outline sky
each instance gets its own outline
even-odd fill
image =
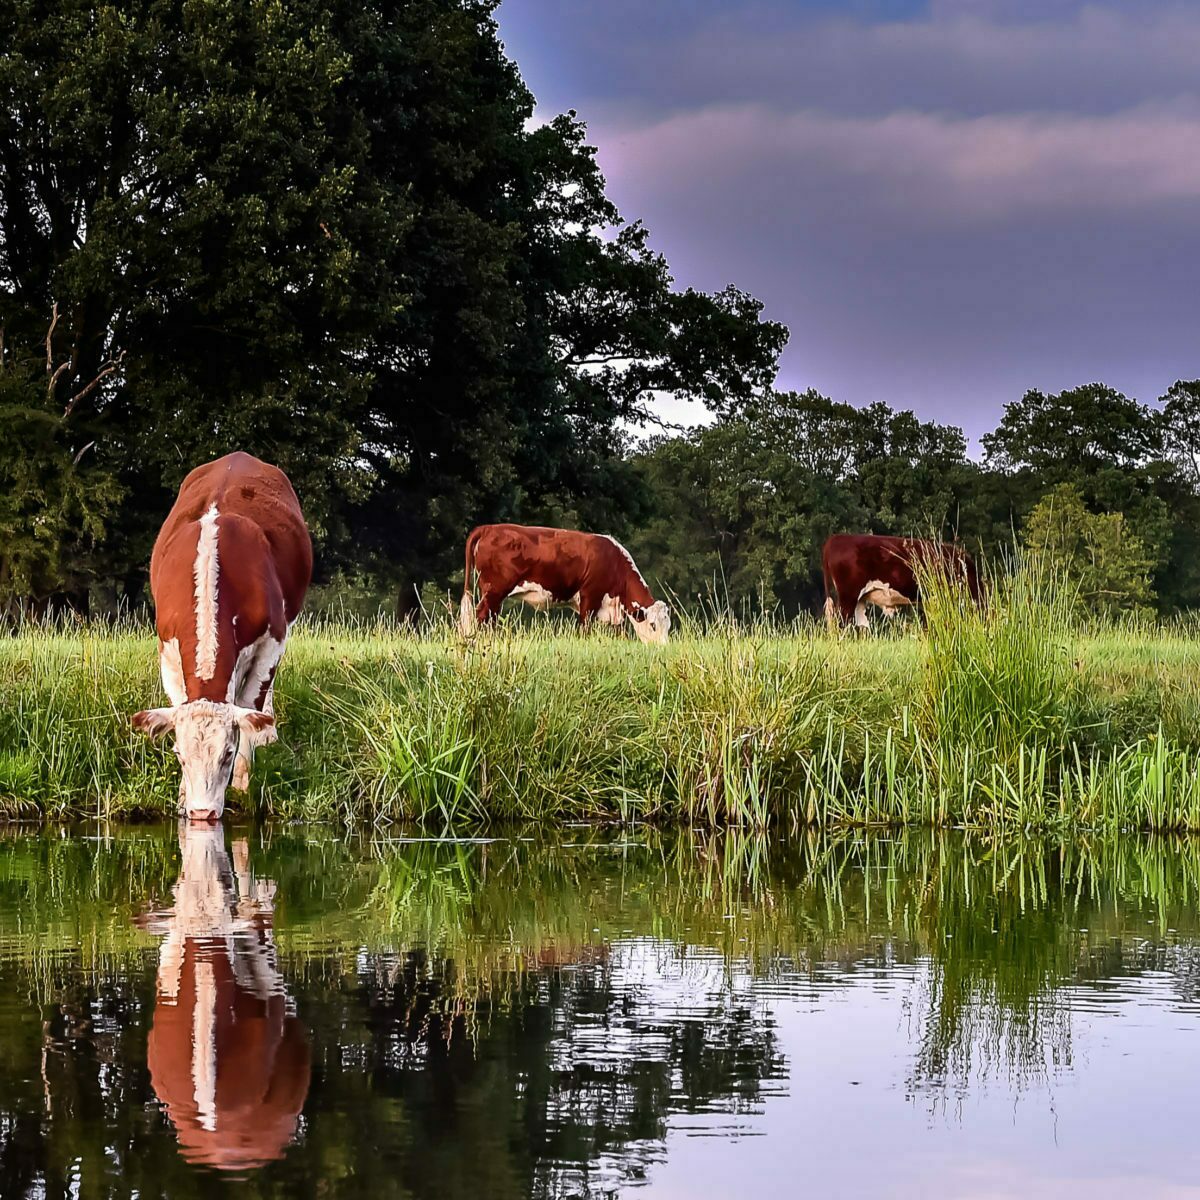
[[[573,107],[586,122],[612,197],[626,219],[643,219],[680,285],[714,290],[733,282],[763,300],[768,315],[791,329],[778,383],[860,405],[879,400],[981,435],[1030,387],[1050,392],[1097,380],[1152,402],[1176,379],[1200,377],[1200,4],[1161,0],[758,0],[502,0],[498,16],[502,39],[538,101],[539,119]]]

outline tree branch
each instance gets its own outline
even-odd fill
[[[115,358],[109,360],[94,378],[71,398],[64,409],[63,420],[68,419],[81,401],[85,398],[107,377],[119,369],[125,356],[125,350],[121,350]]]
[[[59,380],[68,369],[70,365],[69,361],[61,364],[58,368],[54,370],[47,384],[47,399],[52,402],[54,398],[54,394]]]
[[[59,318],[58,305],[56,300],[52,308],[52,320],[45,340],[46,356],[46,374],[54,374],[52,340]],[[53,386],[51,384],[51,394]]]

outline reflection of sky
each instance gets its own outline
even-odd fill
[[[973,1069],[969,1078],[912,1085],[913,1065],[921,1030],[920,996],[930,964],[892,966],[886,978],[873,971],[823,974],[823,984],[788,972],[762,983],[737,970],[725,981],[769,1022],[783,1066],[783,1078],[764,1087],[761,1100],[745,1111],[673,1115],[665,1147],[649,1171],[647,1195],[667,1198],[744,1197],[750,1180],[755,1195],[1050,1197],[1200,1196],[1200,1148],[1195,1137],[1193,1101],[1200,1077],[1200,1011],[1179,1004],[1178,978],[1153,971],[1102,990],[1078,986],[1060,994],[1070,1020],[1069,1061],[1056,1061],[1056,1047],[1045,1046],[1045,1072],[1020,1078],[1002,1071]],[[639,1008],[665,1021],[705,1010],[722,990],[723,965],[703,953],[691,964],[661,946],[643,942],[615,949],[614,983],[639,995]],[[979,1028],[987,1028],[996,1014],[980,1011]]]
[[[1200,375],[1195,333],[1200,302],[1190,276],[1200,249],[1200,7],[1175,0],[686,0],[502,1],[500,31],[538,100],[540,117],[574,107],[587,122],[614,199],[628,218],[643,218],[683,284],[712,289],[733,281],[753,292],[792,330],[780,381],[858,404],[880,400],[966,426],[972,436],[993,426],[1003,405],[1031,387],[1055,390],[1098,379],[1152,401],[1176,378]]]

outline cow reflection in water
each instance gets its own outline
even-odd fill
[[[232,867],[221,827],[181,822],[180,839],[183,861],[171,909],[145,918],[146,929],[165,936],[160,949],[155,1013],[148,1041],[148,1064],[153,1087],[174,1125],[183,1156],[190,1161],[228,1170],[252,1168],[281,1157],[295,1133],[310,1081],[310,1055],[306,1031],[294,1013],[277,966],[272,932],[274,883],[252,877],[246,840],[234,840]]]

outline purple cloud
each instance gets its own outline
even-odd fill
[[[831,205],[842,211],[848,201],[865,216],[884,212],[898,226],[926,226],[933,222],[969,226],[1045,210],[1125,209],[1135,211],[1162,203],[1200,199],[1200,106],[1136,110],[1104,116],[1033,114],[963,117],[907,111],[850,117],[808,110],[789,114],[757,105],[700,109],[652,123],[593,127],[602,165],[613,184],[628,194],[644,184],[651,195],[666,187],[680,198],[700,198],[707,189],[736,188],[766,172],[790,195],[802,197],[808,214]]]
[[[1148,400],[1178,377],[1200,375],[1196,333],[1200,309],[1191,277],[1200,242],[1200,9],[1156,0],[1135,5],[1071,0],[938,0],[872,16],[879,0],[859,0],[849,18],[839,4],[705,1],[695,3],[562,5],[553,0],[504,0],[500,26],[545,112],[573,106],[585,117],[616,202],[627,216],[643,218],[683,283],[712,289],[733,281],[754,291],[793,332],[780,375],[783,386],[814,386],[855,404],[881,399],[982,432],[994,425],[1002,405],[1032,386],[1056,389],[1099,378]]]

